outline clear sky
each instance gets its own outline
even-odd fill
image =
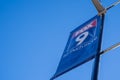
[[[77,27],[97,14],[97,12],[94,7],[91,1],[92,0],[0,0],[0,80],[48,80],[52,77],[56,70],[64,49],[70,32]],[[105,19],[104,31],[103,36],[102,46],[102,50],[107,48],[112,45],[118,42],[120,42],[120,25],[119,27],[120,19],[120,5],[118,5],[107,12]],[[111,51],[101,56],[100,67],[99,76],[99,80],[120,80],[120,48]],[[80,66],[69,72],[54,80],[90,80],[93,66],[93,60],[81,66]],[[102,4],[106,7],[118,0],[101,0]]]

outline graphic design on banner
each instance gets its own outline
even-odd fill
[[[58,76],[78,66],[79,65],[80,65],[84,63],[89,59],[90,59],[98,53],[98,49],[99,45],[98,47],[100,32],[101,21],[101,17],[97,15],[97,16],[94,17],[82,25],[77,28],[71,32],[70,36],[65,49],[60,62],[56,72],[54,76]]]
[[[70,42],[67,48],[66,53],[62,56],[65,57],[70,54],[78,50],[80,50],[80,49],[85,47],[90,44],[95,40],[98,38],[95,36],[96,32],[97,24],[97,20],[96,19],[94,20],[90,23],[82,28],[77,30],[78,31],[73,32]]]

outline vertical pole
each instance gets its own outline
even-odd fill
[[[100,29],[100,39],[98,51],[97,55],[96,55],[94,64],[93,73],[91,79],[92,80],[98,80],[99,66],[100,58],[100,54],[99,54],[101,49],[102,37],[103,32],[104,20],[105,15],[104,14],[100,15],[102,16],[102,21]]]

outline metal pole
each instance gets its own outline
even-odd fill
[[[103,14],[101,15],[102,17],[101,29],[99,30],[101,30],[100,33],[100,39],[98,51],[97,55],[95,56],[95,60],[94,64],[93,73],[91,79],[92,80],[98,80],[99,66],[100,58],[100,54],[99,54],[101,49],[102,37],[103,32],[104,20],[105,15]]]
[[[117,5],[120,4],[120,0],[118,0],[118,1],[114,3],[110,6],[105,9],[108,10]]]
[[[102,13],[102,21],[101,28],[100,37],[100,41],[97,55],[95,56],[95,60],[94,64],[93,73],[91,79],[92,80],[98,80],[99,67],[100,57],[100,53],[99,55],[101,48],[102,38],[103,30],[104,22],[105,12],[115,6],[119,4],[120,2],[120,0],[118,0],[118,2],[113,3],[113,4],[101,12],[98,11],[101,16]],[[117,44],[116,45],[112,47],[107,49],[107,50],[101,52],[101,54],[102,54],[118,46],[118,48],[120,44],[119,43]],[[94,1],[95,0],[93,0],[93,1]],[[96,1],[97,1],[98,0],[96,0]]]
[[[120,47],[120,42],[118,43],[117,43],[106,49],[100,52],[100,55],[105,53],[109,51],[117,48]]]

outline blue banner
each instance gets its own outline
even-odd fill
[[[54,76],[55,77],[59,76],[68,71],[84,63],[90,59],[98,53],[99,53],[98,50],[100,38],[100,30],[102,19],[102,17],[97,15],[91,19],[75,29],[71,32],[70,36],[65,49],[63,53],[62,57],[56,72]]]

